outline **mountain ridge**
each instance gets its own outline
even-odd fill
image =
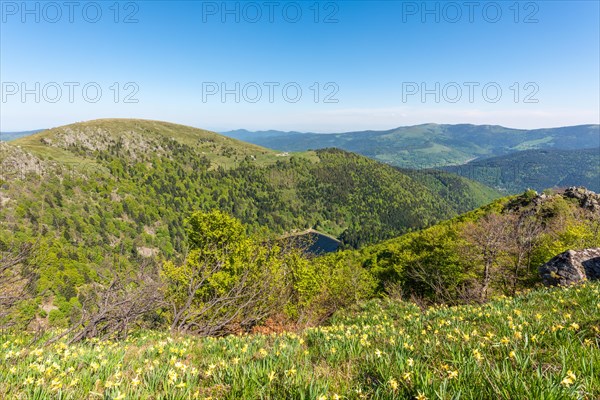
[[[489,128],[499,128],[504,130],[521,131],[541,131],[551,129],[561,129],[579,127],[599,126],[599,124],[582,124],[540,128],[534,128],[530,129],[522,128],[516,128],[495,124],[476,124],[464,123],[450,124],[429,122],[425,123],[410,125],[402,125],[387,129],[370,129],[358,131],[325,132],[303,131],[299,131],[291,130],[289,131],[273,129],[263,130],[253,130],[242,128],[219,132],[224,135],[232,133],[244,133],[261,135],[264,134],[292,134],[296,133],[301,134],[313,134],[326,135],[347,134],[369,132],[390,132],[402,129],[429,126],[463,126]]]
[[[423,124],[380,131],[373,130],[338,133],[309,133],[266,131],[255,133],[247,131],[235,131],[223,133],[266,147],[284,151],[296,151],[332,147],[336,147],[361,154],[379,161],[406,168],[437,168],[449,165],[459,165],[475,159],[504,155],[524,150],[552,148],[568,150],[600,146],[600,125],[589,124],[552,128],[540,128],[531,130],[507,128],[498,125],[448,124]]]

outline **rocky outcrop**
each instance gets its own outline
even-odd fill
[[[506,208],[512,211],[518,211],[524,209],[528,209],[532,212],[539,210],[546,202],[551,201],[557,198],[571,199],[576,201],[581,208],[594,212],[600,213],[600,195],[583,187],[571,187],[564,189],[555,189],[551,190],[547,193],[543,193],[539,194],[532,190],[528,190],[523,194],[514,198],[507,204]]]
[[[564,196],[568,198],[573,198],[579,200],[581,207],[594,211],[600,212],[600,195],[594,192],[582,187],[570,187],[564,191]]]
[[[596,280],[600,279],[600,248],[593,248],[578,251],[569,250],[556,256],[539,268],[543,283],[550,286],[559,285],[570,285],[587,280]]]
[[[44,175],[48,167],[48,163],[33,155],[21,149],[21,147],[12,145],[4,142],[0,142],[0,179],[8,181],[15,179],[22,179],[28,174]]]

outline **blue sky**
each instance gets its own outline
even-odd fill
[[[152,1],[130,2],[74,2],[72,10],[62,2],[27,2],[1,1],[0,70],[2,85],[0,131],[27,130],[104,117],[131,117],[164,120],[220,131],[241,128],[330,132],[386,128],[430,122],[492,124],[521,128],[534,128],[600,122],[600,10],[598,1],[480,2],[363,2],[359,1],[315,2],[260,1],[254,2],[168,2]]]

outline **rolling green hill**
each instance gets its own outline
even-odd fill
[[[88,162],[93,161],[95,154],[110,152],[113,147],[117,147],[119,151],[113,150],[116,154],[133,157],[134,163],[137,158],[170,157],[168,149],[162,146],[162,142],[170,142],[189,147],[199,154],[200,158],[206,158],[215,167],[231,168],[248,157],[260,165],[265,165],[279,160],[274,151],[255,145],[228,138],[213,132],[177,124],[146,120],[120,119],[106,119],[78,123],[51,129],[17,139],[11,143],[35,154],[65,162],[86,160]]]
[[[540,150],[527,150],[507,155],[472,161],[464,165],[444,167],[445,170],[480,182],[508,193],[519,193],[529,188],[539,191],[549,188],[564,188],[572,186],[583,186],[600,193],[600,147],[591,149],[571,150],[556,150],[552,149]]]
[[[557,149],[566,150],[591,148],[600,146],[600,128],[597,124],[545,129],[523,130],[490,125],[470,125],[466,124],[452,125],[424,124],[383,131],[368,131],[328,134],[271,131],[253,132],[242,130],[227,132],[226,135],[281,151],[298,151],[334,147],[358,153],[385,163],[406,168],[432,168],[465,163],[476,158],[489,157],[508,154],[523,150],[538,149]]]
[[[186,249],[184,221],[192,211],[218,208],[240,219],[254,232],[267,228],[273,235],[311,228],[342,238],[346,246],[359,246],[425,227],[481,205],[499,196],[497,191],[456,176],[446,181],[421,175],[411,176],[394,168],[355,154],[330,149],[284,156],[273,151],[225,137],[212,132],[163,122],[136,120],[98,120],[52,129],[8,143],[0,143],[1,188],[0,207],[0,244],[6,247],[13,242],[37,241],[46,255],[38,282],[39,290],[50,290],[61,295],[66,302],[73,297],[78,286],[94,277],[99,269],[108,264],[133,265],[144,260],[175,259]]]

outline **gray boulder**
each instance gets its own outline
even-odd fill
[[[591,211],[595,211],[600,212],[600,195],[583,187],[570,187],[564,191],[565,197],[571,198],[579,200],[580,206],[587,209]]]
[[[573,250],[569,250],[556,256],[539,268],[542,280],[545,285],[551,286],[560,285],[564,286],[574,284],[586,280],[596,280],[600,279],[600,248],[592,248],[578,251]]]

